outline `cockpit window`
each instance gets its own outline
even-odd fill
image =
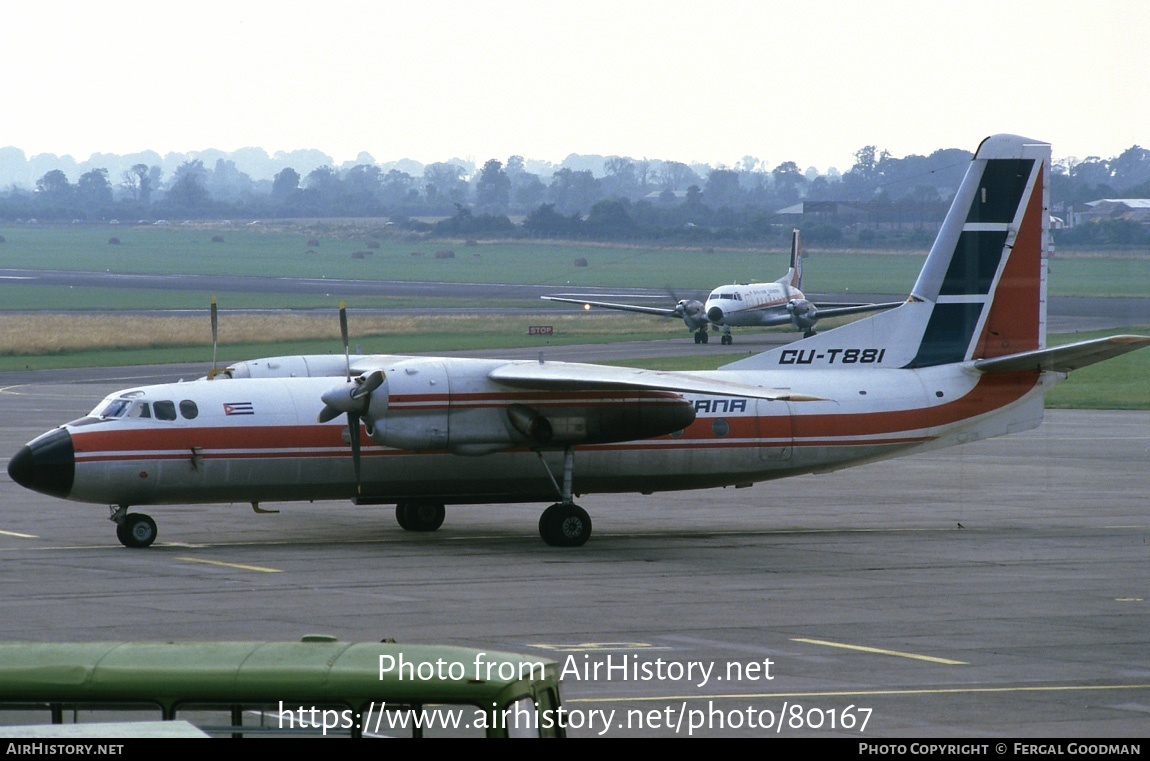
[[[176,420],[177,417],[175,404],[171,401],[155,401],[153,406],[155,417],[160,420]]]
[[[115,399],[107,404],[98,414],[100,418],[117,418],[125,416],[132,404],[131,400],[121,399]]]
[[[140,401],[136,405],[132,413],[133,417],[146,418],[151,418],[151,413],[150,404],[144,401]]]

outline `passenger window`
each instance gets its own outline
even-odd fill
[[[181,415],[186,419],[195,419],[198,415],[198,407],[192,400],[184,400],[180,402],[179,407]]]
[[[712,425],[712,430],[715,436],[720,437],[724,437],[729,433],[730,429],[729,423],[724,419],[720,418],[716,418]]]
[[[176,413],[175,404],[170,401],[158,401],[153,404],[155,417],[160,420],[176,420]]]

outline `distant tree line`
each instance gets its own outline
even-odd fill
[[[137,163],[113,178],[105,168],[89,169],[73,184],[62,169],[47,170],[30,189],[14,185],[0,193],[0,220],[85,221],[183,219],[239,219],[385,217],[412,234],[452,237],[531,237],[606,240],[753,241],[779,236],[797,216],[782,214],[801,202],[808,204],[802,223],[807,241],[826,243],[885,244],[896,238],[917,244],[929,240],[960,183],[972,154],[956,148],[896,158],[872,145],[860,148],[849,171],[820,174],[787,160],[772,168],[749,156],[735,166],[714,168],[671,161],[609,157],[597,162],[597,171],[561,166],[546,177],[531,171],[522,156],[489,160],[477,171],[455,162],[428,163],[419,174],[366,162],[338,169],[327,163],[302,174],[286,166],[270,180],[257,181],[221,156],[210,169],[199,159],[187,159],[167,176],[158,164]],[[1055,211],[1102,197],[1150,197],[1150,152],[1135,145],[1115,158],[1065,159],[1054,164],[1051,185]],[[1146,226],[1095,224],[1089,231],[1059,233],[1068,242],[1120,244],[1145,242]]]

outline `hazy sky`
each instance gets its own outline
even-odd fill
[[[0,53],[0,145],[85,159],[93,153],[170,152],[259,146],[269,151],[318,148],[342,163],[365,151],[378,160],[506,159],[511,153],[557,162],[572,152],[732,164],[750,154],[773,166],[790,159],[805,167],[849,169],[856,149],[872,143],[899,157],[947,146],[973,150],[988,133],[1013,132],[1053,143],[1054,157],[1113,156],[1134,144],[1150,147],[1150,1],[1144,0],[748,0],[539,0],[301,1],[296,0],[5,2]]]

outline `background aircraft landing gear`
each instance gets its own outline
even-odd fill
[[[706,326],[694,333],[694,340],[696,344],[704,343],[708,343],[709,339],[709,335],[707,331]]]
[[[411,531],[428,532],[437,530],[443,523],[445,516],[445,509],[443,504],[438,503],[413,501],[396,504],[396,520],[403,529]]]
[[[547,508],[540,517],[539,526],[540,535],[548,545],[560,547],[576,547],[585,544],[591,534],[592,528],[591,519],[587,512],[577,505],[573,504],[556,503]]]
[[[150,546],[155,540],[158,532],[156,523],[149,515],[141,513],[124,514],[121,520],[117,521],[116,534],[118,539],[125,547],[134,548],[144,548]]]

